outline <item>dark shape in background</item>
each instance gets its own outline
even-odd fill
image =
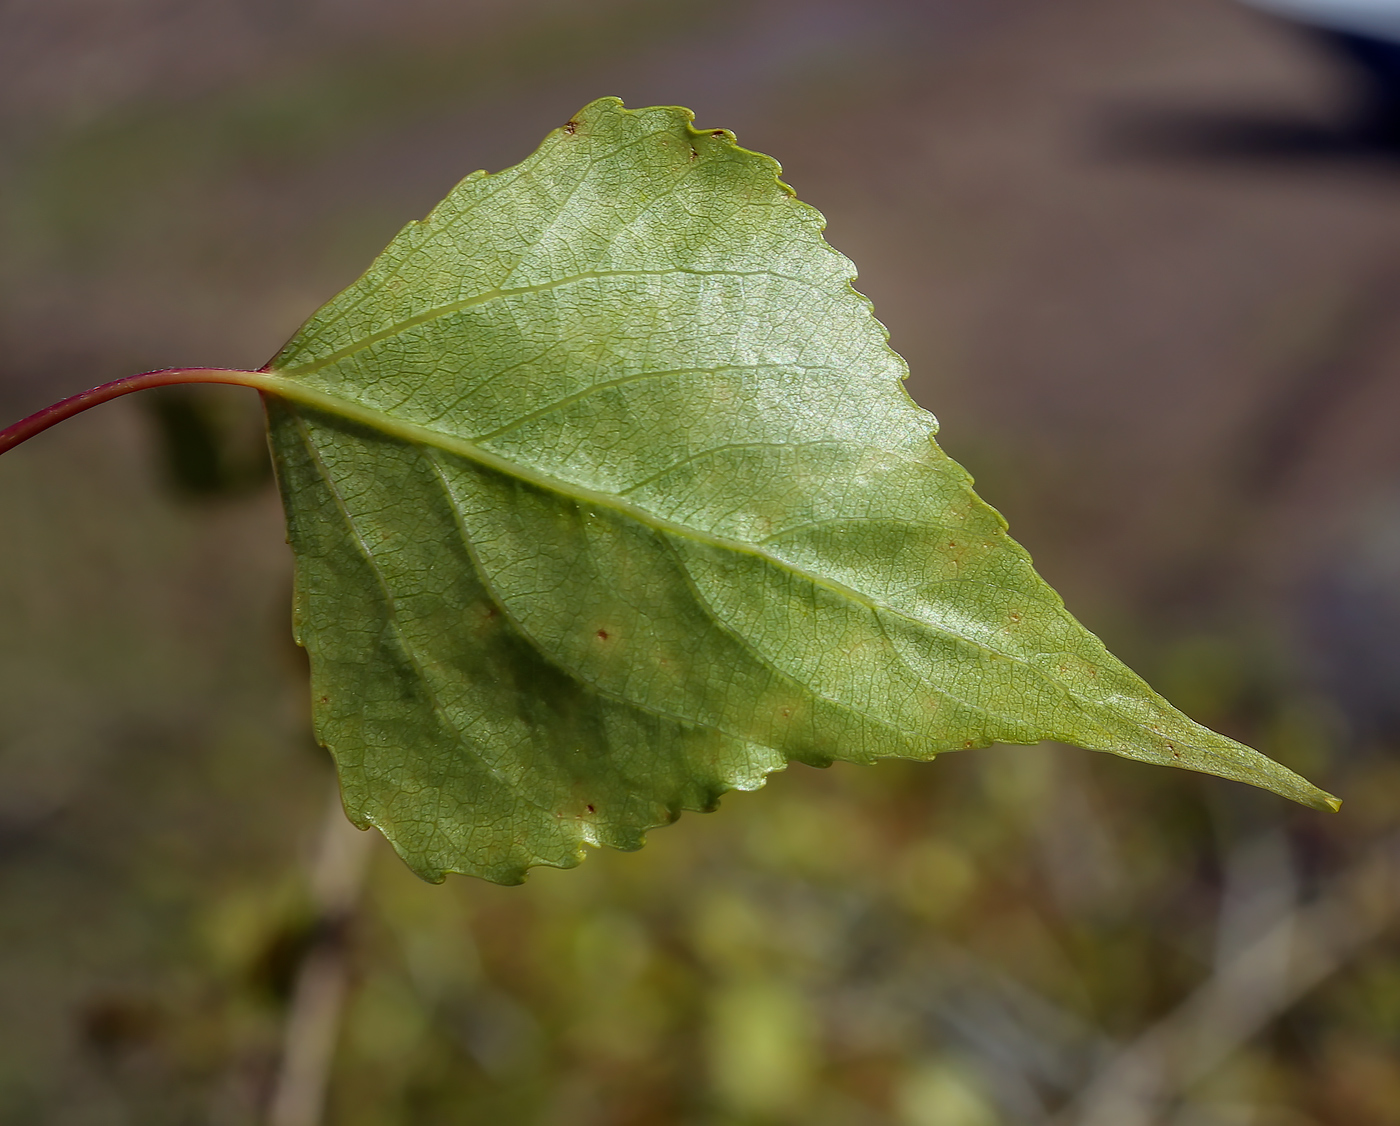
[[[1342,87],[1329,114],[1281,113],[1272,107],[1173,107],[1167,104],[1119,107],[1108,119],[1108,150],[1133,155],[1215,160],[1311,162],[1321,161],[1390,162],[1400,155],[1400,5],[1332,0],[1244,0],[1268,12],[1318,55],[1327,58]]]
[[[174,492],[191,499],[211,499],[243,496],[267,485],[273,477],[264,432],[244,404],[222,394],[209,395],[203,388],[166,388],[144,397],[141,405],[146,408],[156,431],[166,476]]]

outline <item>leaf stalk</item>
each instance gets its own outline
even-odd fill
[[[195,383],[217,383],[247,386],[260,390],[270,390],[277,378],[264,371],[212,368],[171,368],[151,371],[119,379],[76,394],[51,405],[0,431],[0,455],[60,422],[93,407],[130,393],[156,387]]]

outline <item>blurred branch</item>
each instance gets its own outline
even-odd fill
[[[1334,889],[1305,908],[1285,910],[1251,942],[1241,946],[1194,994],[1139,1038],[1110,1059],[1072,1103],[1056,1119],[1058,1126],[1154,1126],[1164,1107],[1202,1081],[1300,999],[1343,966],[1391,923],[1400,904],[1400,834],[1383,839],[1370,854],[1337,879]],[[1268,972],[1268,967],[1286,965],[1285,972]]]
[[[269,1126],[320,1126],[323,1116],[327,1084],[339,1033],[350,973],[348,942],[350,928],[362,891],[373,834],[356,829],[344,815],[338,782],[333,787],[310,877],[315,916],[311,938],[297,972],[285,1026],[278,1074],[267,1120]]]

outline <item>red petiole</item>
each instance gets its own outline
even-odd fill
[[[264,371],[210,368],[174,368],[152,371],[116,380],[84,391],[55,403],[0,431],[0,455],[56,424],[88,409],[129,393],[156,387],[195,383],[217,383],[247,386],[262,390],[268,389],[276,379]]]

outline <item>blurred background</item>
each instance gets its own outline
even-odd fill
[[[0,412],[3,424],[86,386],[162,365],[257,367],[391,238],[471,170],[508,167],[593,97],[682,105],[781,161],[800,196],[820,209],[914,373],[909,386],[1073,611],[1182,709],[1286,762],[1347,800],[1332,817],[1227,783],[1059,747],[997,748],[929,763],[791,771],[655,834],[640,854],[597,853],[575,872],[537,870],[524,887],[419,883],[382,843],[326,818],[332,772],[309,735],[305,660],[289,639],[290,567],[253,394],[223,387],[134,395],[46,434],[0,463],[0,1123],[74,1126],[536,1124],[543,1126],[1382,1126],[1400,1121],[1400,440],[1400,166],[1378,94],[1345,68],[1341,42],[1222,0],[0,0]]]

